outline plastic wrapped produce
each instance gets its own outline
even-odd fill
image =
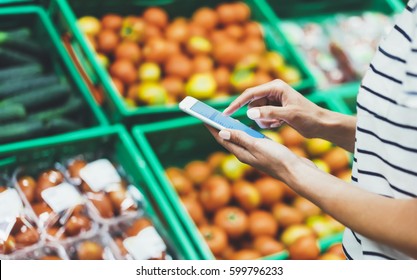
[[[30,212],[25,209],[22,201],[16,189],[7,187],[7,185],[0,182],[0,259],[5,258],[5,255],[10,255],[20,250],[34,246],[39,242],[41,238],[34,220]]]

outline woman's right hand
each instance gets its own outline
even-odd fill
[[[261,128],[274,128],[278,127],[285,122],[294,128],[304,136],[309,138],[321,135],[319,131],[321,126],[320,122],[324,109],[311,102],[290,86],[281,80],[273,80],[273,81],[254,87],[247,89],[239,96],[224,110],[224,114],[230,115],[243,106],[247,104],[249,109],[247,112],[248,117],[256,121]]]

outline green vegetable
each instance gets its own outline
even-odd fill
[[[40,135],[45,133],[46,128],[43,122],[39,120],[32,120],[28,121],[22,121],[4,125],[0,125],[0,143],[2,143],[20,140],[27,138],[32,138]]]
[[[33,114],[28,117],[31,119],[46,120],[50,120],[55,118],[64,116],[69,115],[83,108],[83,101],[79,98],[70,98],[63,106],[56,108],[37,113]]]
[[[11,49],[12,49],[26,55],[27,56],[32,56],[39,59],[44,58],[46,54],[44,50],[44,48],[37,43],[29,40],[15,39],[11,39],[1,45]]]
[[[35,63],[39,60],[32,56],[19,52],[12,50],[6,48],[0,47],[0,57],[1,65],[4,66],[6,65],[21,64]]]
[[[36,137],[47,134],[61,133],[78,130],[82,128],[81,125],[73,121],[63,118],[57,118],[49,121],[45,121],[33,119],[22,121],[12,123],[4,125],[0,125],[0,143],[4,143]]]
[[[31,64],[30,64],[19,66],[10,67],[5,69],[0,70],[0,82],[4,83],[16,77],[28,77],[36,75],[42,73],[43,69],[42,65],[38,63],[33,63]]]
[[[21,40],[25,39],[29,39],[31,32],[28,28],[20,28],[18,29],[6,31],[0,31],[0,45],[1,45],[11,40],[17,39],[21,39]]]
[[[13,104],[5,107],[0,110],[0,123],[4,123],[17,120],[23,119],[26,115],[26,111],[24,107],[20,104]]]
[[[4,99],[0,104],[0,109],[11,104],[21,104],[27,109],[34,109],[44,105],[52,103],[58,100],[65,100],[69,97],[70,93],[70,88],[68,84],[57,84],[34,90]]]
[[[0,85],[0,98],[6,97],[10,95],[17,94],[23,91],[36,89],[42,87],[49,85],[58,83],[59,81],[57,76],[53,74],[49,74],[51,75],[40,76],[28,77],[23,83],[21,79],[14,79],[4,83]]]
[[[74,121],[63,118],[56,118],[47,122],[47,128],[49,133],[60,133],[65,132],[78,130],[82,128],[82,126],[78,123],[74,122]]]

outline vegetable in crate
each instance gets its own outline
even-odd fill
[[[51,169],[41,172],[37,178],[22,173],[18,174],[17,185],[25,196],[39,220],[39,225],[46,231],[48,239],[55,239],[59,240],[77,236],[84,232],[88,231],[93,227],[93,222],[87,213],[87,209],[81,194],[77,191],[75,187],[66,181],[64,175],[59,171],[55,169]]]
[[[84,236],[79,238],[75,240],[71,243],[64,244],[66,251],[68,255],[70,260],[113,260],[117,258],[115,251],[112,245],[111,237],[106,232],[102,231],[104,232],[96,233],[92,236]]]
[[[26,79],[24,83],[19,79],[21,77],[20,73],[18,79],[13,79],[5,83],[0,85],[0,97],[3,98],[25,91],[42,87],[52,84],[58,84],[58,78],[55,74],[46,75],[38,77],[36,76]]]
[[[51,133],[66,132],[73,130],[77,130],[81,128],[79,124],[69,120],[61,118],[52,118],[48,120],[44,120],[35,118],[34,119],[28,118],[28,119],[10,123],[2,125],[0,125],[0,143],[5,143],[20,140],[36,137]],[[6,109],[2,114],[6,113]],[[17,112],[13,112],[14,115]]]
[[[76,158],[69,162],[67,170],[73,184],[78,185],[82,192],[94,207],[96,214],[103,219],[108,219],[119,216],[136,213],[137,207],[135,202],[127,189],[127,182],[121,178],[116,168],[106,159],[101,159],[91,162],[87,162],[80,158]]]
[[[26,28],[5,31],[0,31],[0,143],[5,143],[81,129],[84,120],[74,114],[83,108],[84,104],[81,98],[75,96],[68,82],[57,74],[49,72],[49,61],[44,48],[33,39],[31,30]]]
[[[35,246],[29,250],[19,251],[12,255],[11,258],[13,260],[67,260],[68,257],[63,246],[57,243],[42,243],[44,244],[39,244]]]
[[[35,42],[31,41],[31,31],[27,28],[18,29],[9,31],[0,31],[0,46],[8,48],[21,53],[23,55],[29,59],[34,60],[43,59],[45,54],[44,48],[39,44]]]
[[[91,16],[85,16],[78,20],[79,26],[97,53],[101,62],[104,55],[108,58],[103,65],[108,69],[116,89],[129,106],[147,106],[169,104],[175,104],[188,94],[199,99],[209,99],[226,97],[239,92],[246,88],[264,83],[276,78],[282,79],[289,83],[295,84],[301,80],[301,75],[298,70],[287,64],[283,56],[275,51],[266,49],[262,28],[258,23],[250,20],[251,12],[248,6],[241,1],[231,3],[222,3],[213,8],[205,7],[199,8],[187,19],[181,17],[170,19],[166,11],[158,7],[149,7],[139,16],[122,16],[113,14],[104,15],[100,20]]]
[[[233,155],[229,155],[222,152],[215,152],[207,158],[206,162],[199,160],[192,161],[185,165],[184,170],[174,166],[166,168],[166,176],[179,195],[182,203],[215,257],[219,259],[251,259],[263,257],[281,252],[286,249],[290,251],[290,257],[296,259],[318,259],[320,251],[317,243],[319,239],[328,237],[343,231],[344,227],[311,202],[297,195],[284,183],[268,176],[242,163]],[[277,132],[269,131],[263,132],[269,137],[295,151],[302,156],[315,160],[321,160],[322,166],[334,175],[346,179],[346,173],[350,173],[349,162],[349,155],[345,151],[329,142],[319,139],[306,139],[289,126],[283,126]]]
[[[17,191],[13,188],[8,188],[5,186],[0,186],[0,221],[3,226],[0,228],[0,255],[10,255],[17,251],[35,244],[40,241],[40,235],[37,229],[35,221],[32,220],[30,214],[26,211]]]
[[[150,219],[146,217],[142,216],[138,217],[126,219],[110,226],[110,233],[122,257],[126,259],[149,260],[161,260],[170,259],[167,250],[166,244],[154,227]]]

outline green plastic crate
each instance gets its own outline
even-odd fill
[[[293,0],[289,5],[288,1],[282,0],[260,0],[268,3],[262,7],[271,10],[265,11],[270,16],[276,17],[277,16],[285,20],[292,19],[323,15],[333,15],[336,13],[356,13],[364,11],[376,11],[386,13],[399,12],[403,10],[404,4],[399,0],[341,0],[337,1],[327,0]]]
[[[212,153],[216,151],[226,151],[216,141],[204,126],[200,120],[192,117],[186,117],[167,121],[137,126],[132,129],[133,136],[149,164],[162,189],[166,195],[174,211],[178,216],[190,238],[200,255],[201,259],[215,259],[202,237],[197,230],[196,226],[183,206],[176,192],[168,180],[165,175],[165,168],[172,166],[184,167],[189,162],[193,160],[204,160]],[[322,99],[321,95],[316,94],[309,98],[320,106],[325,107],[331,110],[339,110],[335,103],[326,99]],[[341,241],[342,235],[339,234],[320,241],[321,250],[325,250],[334,243]],[[234,116],[245,124],[256,127],[255,123],[247,118],[244,110],[240,109]],[[284,259],[288,258],[288,252],[285,251],[268,257],[265,259]]]
[[[115,126],[96,128],[80,132],[76,135],[72,135],[66,138],[47,142],[39,142],[35,145],[26,144],[7,151],[0,150],[0,167],[2,175],[10,175],[17,167],[26,166],[39,170],[46,168],[50,168],[55,163],[82,154],[94,158],[104,157],[121,165],[128,176],[128,178],[143,194],[145,201],[144,205],[145,211],[149,216],[162,236],[174,253],[176,258],[185,259],[197,259],[198,257],[179,222],[175,215],[171,210],[165,197],[157,186],[157,184],[142,156],[137,149],[133,141],[124,128],[120,125]]]
[[[40,1],[34,0],[3,0],[0,2],[0,6],[10,6],[14,5],[29,4],[35,4]]]
[[[260,6],[265,14],[274,21],[281,27],[282,21],[287,21],[299,23],[314,22],[321,23],[335,17],[335,13],[358,14],[367,11],[379,12],[387,15],[391,15],[402,12],[404,8],[404,4],[399,0],[344,0],[340,1],[322,0],[296,0],[291,2],[291,4],[287,4],[285,0],[261,0],[265,4]],[[343,92],[347,90],[359,92],[360,81],[354,81],[343,84],[333,86],[327,90],[322,90],[336,95],[339,89]],[[299,59],[305,60],[304,54],[295,46],[293,46]],[[284,34],[284,38],[288,43],[292,44]],[[278,32],[283,30],[279,27]]]
[[[66,52],[47,14],[42,7],[30,6],[21,6],[0,8],[0,28],[10,28],[29,27],[33,32],[33,36],[37,41],[42,42],[43,46],[49,50],[49,58],[51,62],[49,66],[51,71],[56,73],[60,76],[64,76],[70,84],[72,89],[82,97],[87,106],[85,108],[89,111],[81,113],[84,117],[83,124],[86,128],[95,126],[108,125],[108,122],[102,110],[92,98]],[[30,143],[37,140],[25,140],[13,143],[0,144],[0,149],[7,149],[17,147],[24,143]],[[73,132],[51,136],[41,137],[42,142],[50,138],[58,139],[69,135]]]
[[[223,1],[195,1],[173,0],[145,1],[110,1],[92,0],[88,1],[74,0],[56,0],[52,4],[49,10],[52,18],[54,22],[59,22],[59,25],[68,27],[61,32],[68,32],[73,35],[72,42],[73,47],[77,50],[81,61],[85,61],[84,66],[90,77],[91,81],[103,89],[107,102],[105,107],[114,122],[124,121],[128,124],[137,123],[142,123],[172,118],[176,116],[184,116],[177,105],[169,106],[151,106],[139,108],[131,108],[127,107],[124,101],[116,91],[111,82],[110,76],[97,59],[95,54],[86,41],[85,37],[76,25],[77,18],[87,15],[91,15],[99,17],[109,12],[118,13],[122,15],[127,15],[132,13],[139,14],[149,5],[156,5],[165,9],[171,17],[182,16],[189,17],[198,7],[207,6],[213,7],[222,2],[230,2],[229,0]],[[263,24],[266,35],[266,43],[269,48],[275,50],[282,52],[290,64],[298,68],[302,75],[303,79],[299,84],[294,85],[297,90],[306,92],[314,87],[314,80],[312,75],[306,67],[300,57],[294,55],[295,51],[281,36],[282,33],[276,31],[276,26],[258,5],[258,1],[252,0],[245,1],[251,8],[252,14],[252,18]],[[231,98],[207,102],[211,105],[217,108],[224,107],[232,101],[234,97]]]

